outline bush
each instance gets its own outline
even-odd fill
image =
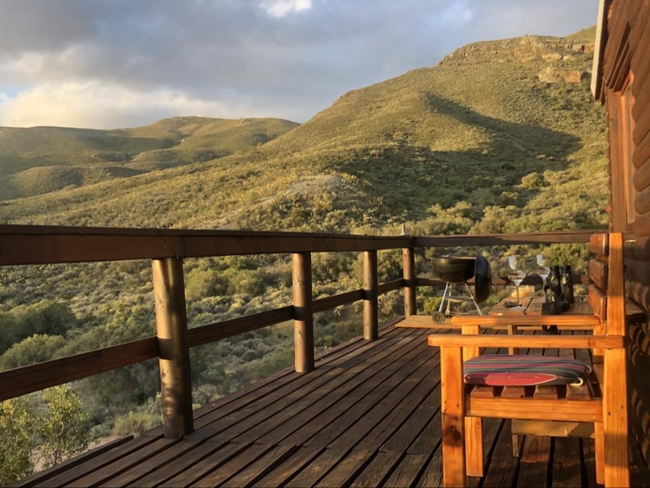
[[[58,350],[62,348],[65,344],[65,339],[60,336],[42,335],[36,334],[31,337],[25,339],[19,343],[15,344],[0,357],[0,368],[5,369],[9,369],[32,364],[52,359]]]
[[[140,434],[160,424],[161,420],[161,416],[149,412],[139,411],[131,412],[116,419],[115,424],[112,431],[113,435],[122,436],[132,434]]]
[[[48,389],[43,392],[43,396],[48,408],[48,414],[39,419],[36,430],[38,435],[43,439],[43,443],[39,446],[38,451],[45,467],[53,466],[60,463],[87,448],[90,440],[90,422],[89,415],[82,410],[82,399],[69,387],[64,385]]]
[[[77,326],[77,320],[71,309],[66,305],[61,303],[45,300],[29,306],[22,306],[14,309],[13,313],[18,322],[18,328],[22,335],[21,339],[36,334],[59,335],[64,335],[68,330]]]
[[[31,434],[35,420],[26,398],[22,397],[0,403],[0,486],[5,486],[31,473],[33,469],[31,458],[33,443]]]
[[[187,275],[185,279],[185,292],[187,300],[197,300],[209,296],[226,294],[228,287],[228,280],[215,270],[202,268],[198,267],[191,270]]]

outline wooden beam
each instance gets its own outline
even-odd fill
[[[443,483],[445,487],[467,486],[465,462],[465,454],[464,393],[462,359],[460,347],[441,348],[440,357],[441,399],[442,437]]]
[[[312,295],[311,260],[311,253],[293,253],[292,258],[294,324],[295,360],[295,371],[301,373],[305,373],[314,370],[314,349]]]
[[[367,340],[376,340],[378,337],[378,297],[377,288],[378,284],[377,269],[377,251],[365,251],[363,254],[363,274],[362,278],[363,284],[363,337]]]
[[[188,343],[190,348],[214,342],[223,339],[291,320],[294,318],[292,305],[281,308],[241,317],[218,323],[210,324],[193,328],[188,330]]]
[[[590,252],[598,255],[607,256],[609,251],[608,250],[609,235],[605,233],[600,233],[598,234],[594,234],[590,237],[589,242]]]
[[[403,263],[404,293],[404,314],[407,318],[412,315],[416,315],[416,284],[415,273],[414,250],[413,248],[403,248]]]
[[[275,232],[139,229],[6,225],[0,225],[0,265],[39,264],[110,261],[140,259],[152,259],[260,254],[291,253],[296,252],[359,251],[389,249],[397,249],[412,245],[413,238],[408,236],[391,237],[304,233],[279,233]]]
[[[594,423],[576,422],[552,421],[527,420],[513,419],[511,425],[511,434],[517,434],[560,437],[569,437],[594,438]]]
[[[608,264],[592,258],[589,262],[589,279],[601,290],[607,290]]]
[[[562,349],[583,348],[593,348],[597,347],[609,349],[624,348],[624,338],[619,336],[562,335],[530,336],[486,335],[455,335],[433,334],[428,336],[428,342],[429,346],[452,347],[493,347],[497,348],[508,347],[531,348],[558,348]]]
[[[193,431],[192,400],[191,380],[186,311],[182,260],[173,258],[158,260],[152,260],[153,280],[161,383],[164,432],[165,437],[171,439],[179,439]]]
[[[607,299],[606,295],[602,292],[594,285],[590,285],[588,297],[590,306],[591,306],[594,312],[595,316],[599,317],[601,320],[605,321],[607,316]]]
[[[623,237],[621,233],[614,233],[610,234],[609,253],[610,257],[608,267],[609,270],[607,284],[607,324],[606,331],[607,335],[619,336],[621,337],[625,336],[625,285],[623,255]]]
[[[286,233],[238,231],[186,230],[72,227],[9,225],[0,225],[0,265],[41,264],[112,261],[138,259],[154,259],[280,253],[309,252],[361,251],[418,247],[437,247],[507,245],[533,243],[586,243],[593,231],[582,231],[518,234],[494,234],[470,236],[443,236],[421,237],[399,236],[390,237],[303,233]]]
[[[468,476],[483,477],[484,460],[483,443],[483,422],[481,418],[475,417],[465,417],[465,442],[466,464],[466,472]],[[462,347],[462,356],[463,362],[478,356],[480,352],[478,345],[473,347]],[[461,334],[466,335],[476,335],[480,334],[480,327],[476,325],[464,325],[461,329]]]
[[[402,279],[398,279],[378,285],[377,289],[378,295],[382,295],[391,291],[398,290],[402,288],[404,283]]]
[[[80,354],[52,360],[0,372],[0,402],[5,400],[109,371],[150,359],[158,356],[157,340],[154,336],[147,338]]]
[[[350,304],[363,299],[364,293],[362,289],[358,289],[347,292],[315,300],[312,303],[312,309],[313,313],[316,313],[332,309],[343,305]]]
[[[585,401],[580,399],[574,401],[561,399],[557,400],[550,400],[527,398],[515,399],[493,398],[475,398],[467,397],[466,402],[466,415],[471,416],[501,418],[511,419],[516,418],[527,420],[544,420],[590,422],[594,422],[602,419],[603,409],[602,403],[598,400]]]
[[[505,327],[513,325],[522,326],[531,326],[554,325],[562,326],[567,328],[574,327],[582,329],[591,329],[600,323],[599,319],[591,315],[566,315],[550,316],[546,315],[528,316],[489,316],[468,315],[464,316],[453,316],[450,323],[455,326],[476,325],[483,327]]]
[[[555,232],[533,233],[503,234],[467,235],[460,235],[417,237],[414,238],[414,247],[448,247],[471,246],[487,246],[504,245],[552,243],[588,243],[591,235],[598,232],[606,232],[606,229],[600,230]]]
[[[627,409],[628,405],[626,381],[621,379],[626,379],[626,351],[623,349],[605,350],[604,357],[603,404],[604,468],[605,486],[630,487],[629,459],[628,418]]]

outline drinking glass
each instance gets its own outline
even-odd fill
[[[536,258],[537,268],[536,273],[542,278],[543,282],[543,287],[550,272],[551,262],[550,258],[541,254],[537,254]]]
[[[520,305],[519,286],[525,277],[525,272],[521,268],[523,261],[520,256],[516,255],[512,255],[507,258],[509,268],[510,268],[509,274],[509,278],[513,281],[516,287],[517,297],[517,306],[512,309],[521,309],[525,308]]]

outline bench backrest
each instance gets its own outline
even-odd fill
[[[589,302],[594,312],[605,326],[600,332],[607,335],[624,335],[625,313],[625,297],[623,251],[623,237],[621,233],[613,233],[609,234],[593,234],[590,239],[590,250],[593,256],[589,264]]]

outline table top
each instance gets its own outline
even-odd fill
[[[511,297],[506,297],[496,304],[487,314],[491,316],[519,316],[523,315],[523,310],[526,309],[526,315],[533,316],[542,314],[542,305],[544,302],[544,297],[540,296],[534,296],[529,299],[522,299],[524,309],[515,309],[506,307],[504,303],[513,301]],[[563,315],[593,315],[592,307],[585,301],[576,301],[569,310],[563,313]]]

